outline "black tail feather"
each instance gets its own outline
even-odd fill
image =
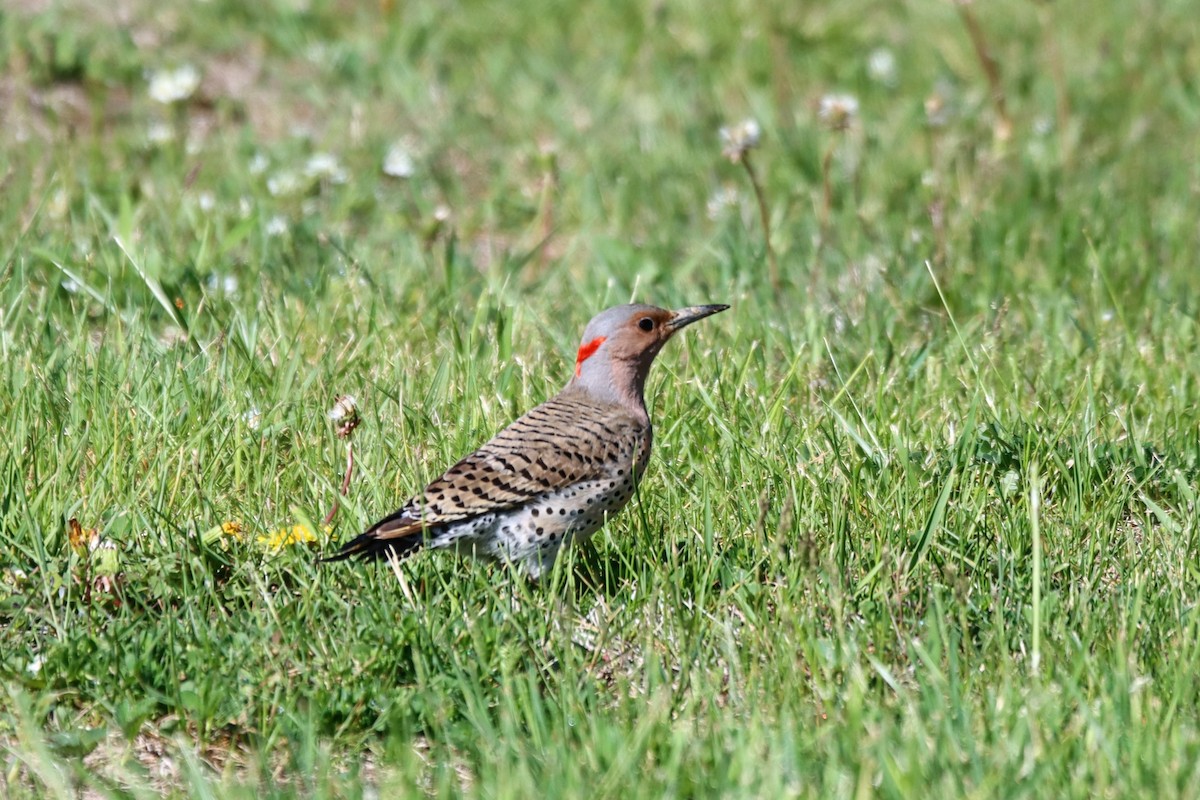
[[[321,562],[336,562],[356,558],[365,561],[380,559],[393,555],[398,558],[404,558],[420,549],[425,543],[424,529],[418,525],[413,525],[411,517],[402,509],[376,523],[365,532],[348,542],[334,555],[322,558]]]
[[[326,563],[343,561],[354,558],[364,561],[374,560],[394,555],[398,558],[404,558],[420,549],[424,543],[423,535],[418,532],[407,537],[395,539],[379,539],[372,533],[364,533],[344,545],[336,554],[319,559]]]

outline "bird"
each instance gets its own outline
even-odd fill
[[[722,304],[700,305],[671,310],[643,304],[627,304],[609,308],[594,316],[585,328],[571,378],[559,393],[524,414],[472,453],[461,459],[396,511],[382,518],[325,560],[403,558],[423,549],[451,549],[463,555],[512,563],[534,582],[548,574],[563,546],[588,538],[628,504],[645,471],[650,457],[653,433],[643,394],[648,373],[662,346],[684,327],[730,307]]]

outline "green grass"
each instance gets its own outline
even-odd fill
[[[1200,470],[1199,138],[1200,24],[1187,0],[1116,4],[997,2],[972,5],[1001,73],[1012,138],[996,138],[997,112],[964,22],[950,3],[708,4],[364,4],[332,1],[89,4],[18,2],[0,12],[0,414],[0,794],[7,796],[484,796],[1010,797],[1195,796],[1200,758],[1198,474]],[[597,309],[634,299],[669,305],[728,301],[734,308],[687,331],[662,354],[651,378],[656,457],[632,507],[535,588],[499,568],[426,553],[392,568],[315,562],[566,380],[581,328]],[[763,233],[746,174],[721,157],[717,128],[751,116],[763,125],[763,143],[752,155],[768,205],[781,285],[770,286]],[[362,410],[352,487],[329,534],[317,524],[338,494],[346,451],[325,414],[337,393],[355,394]],[[169,108],[148,97],[148,74],[187,63],[204,76],[193,96]],[[850,131],[828,131],[816,112],[821,95],[851,92],[861,109]],[[300,523],[316,529],[318,545],[271,548],[258,539]],[[403,139],[416,167],[407,181],[382,174],[384,154]],[[67,539],[72,516],[112,548],[80,556]],[[884,47],[896,57],[894,80],[871,75],[869,55]],[[706,205],[721,186],[738,197],[710,218]],[[243,524],[242,537],[200,535],[229,520]]]

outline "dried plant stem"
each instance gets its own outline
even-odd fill
[[[769,279],[774,288],[779,288],[779,272],[776,257],[771,241],[770,215],[765,196],[761,185],[748,153],[748,151],[741,156],[740,161],[743,165],[748,175],[754,191],[758,206],[769,267]]]
[[[1046,53],[1056,94],[1056,119],[1059,136],[1060,158],[1065,162],[1069,160],[1069,142],[1068,127],[1070,115],[1070,104],[1062,53],[1054,23],[1050,16],[1053,12],[1047,7],[1042,7],[1041,14]]]
[[[978,59],[987,78],[997,119],[994,129],[995,138],[1005,142],[1011,137],[1012,123],[1008,113],[999,67],[990,51],[981,25],[971,10],[970,0],[958,0],[956,5],[967,29]]]
[[[353,472],[354,467],[353,446],[353,441],[347,441],[347,462],[340,493],[343,497],[347,495]],[[326,526],[330,525],[337,513],[340,507],[340,501],[335,499],[335,502],[323,520],[323,525]]]
[[[821,237],[823,241],[827,237],[831,221],[833,197],[832,178],[832,165],[836,141],[831,141],[822,159],[822,174],[823,196],[821,217],[820,221]]]
[[[939,268],[945,265],[947,250],[945,219],[945,200],[942,186],[941,141],[939,129],[930,126],[927,130],[928,158],[930,171],[934,175],[933,198],[927,208],[936,242],[934,261]]]
[[[546,246],[554,232],[554,206],[553,199],[557,189],[557,170],[551,166],[546,168],[542,178],[538,216],[540,220],[540,238],[536,246],[539,250],[539,265],[544,268],[548,266],[550,261],[550,249]]]

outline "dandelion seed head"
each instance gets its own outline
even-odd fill
[[[355,397],[351,395],[338,395],[335,399],[334,406],[328,411],[328,418],[333,421],[337,422],[351,417],[357,414],[357,402]]]
[[[839,131],[847,130],[854,122],[859,110],[858,99],[851,95],[842,93],[831,93],[821,96],[818,107],[818,118],[832,130]]]
[[[328,418],[339,425],[336,430],[338,437],[345,438],[350,436],[362,421],[358,411],[357,402],[355,397],[351,395],[337,395],[334,404],[327,414]]]
[[[719,134],[722,147],[722,154],[733,163],[739,163],[745,158],[749,151],[758,147],[761,141],[761,128],[755,119],[746,119],[734,125],[720,127]]]

